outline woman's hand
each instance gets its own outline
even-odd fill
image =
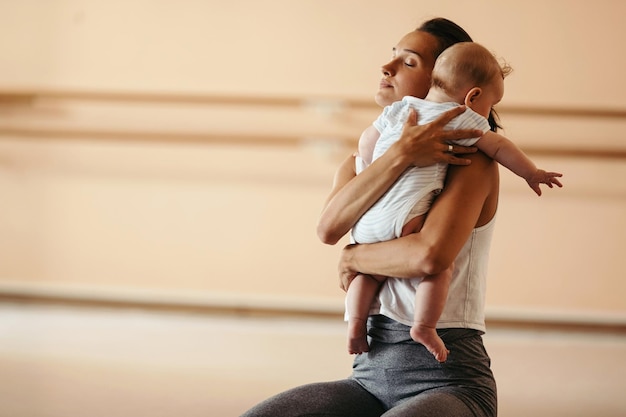
[[[434,121],[424,125],[417,125],[418,115],[415,109],[411,109],[400,139],[393,145],[398,147],[399,154],[409,158],[412,165],[419,167],[427,166],[442,162],[455,165],[468,165],[472,162],[468,159],[456,157],[456,154],[467,154],[476,152],[477,148],[457,145],[449,145],[448,142],[452,140],[465,139],[482,136],[483,132],[479,130],[468,129],[458,130],[444,130],[446,124],[465,111],[465,106],[458,106],[444,113]]]
[[[351,250],[356,248],[357,244],[351,244],[344,247],[341,253],[338,267],[340,286],[341,290],[347,291],[350,284],[354,278],[358,275],[358,271],[354,270],[351,264]]]

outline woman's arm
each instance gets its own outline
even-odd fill
[[[435,201],[420,232],[396,239],[379,243],[347,246],[342,252],[339,267],[341,286],[344,291],[357,273],[409,278],[436,274],[446,269],[454,260],[465,243],[473,228],[487,223],[495,214],[497,203],[498,180],[497,163],[483,154],[479,153],[471,156],[472,164],[464,167],[449,167],[445,188]]]
[[[445,130],[443,126],[466,109],[462,106],[448,111],[433,122],[423,125],[417,125],[417,114],[412,110],[403,130],[401,138],[359,175],[355,175],[353,155],[346,159],[340,167],[335,176],[333,187],[320,217],[317,229],[318,236],[324,243],[334,244],[350,230],[362,215],[366,211],[382,196],[409,166],[425,166],[440,162],[458,165],[466,165],[471,161],[458,157],[453,154],[474,152],[476,148],[467,148],[455,145],[452,153],[448,153],[447,141],[475,137],[483,134],[474,130]]]

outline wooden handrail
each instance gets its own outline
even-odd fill
[[[98,292],[80,289],[72,291],[71,287],[63,286],[59,289],[49,290],[45,284],[38,287],[12,288],[0,285],[0,302],[40,305],[55,305],[79,308],[140,309],[148,311],[179,312],[213,315],[232,315],[252,317],[310,317],[336,320],[343,317],[343,313],[341,300],[331,306],[327,304],[319,304],[313,297],[310,302],[297,304],[292,302],[279,302],[276,298],[266,301],[248,299],[245,294],[239,299],[233,298],[217,302],[207,294],[202,298],[186,296],[172,296],[172,291],[166,294],[156,291],[129,290],[124,293],[112,291],[107,292],[106,288]],[[593,334],[609,334],[621,336],[626,335],[626,323],[623,318],[590,316],[586,318],[580,314],[570,317],[565,317],[547,313],[540,316],[533,314],[523,314],[523,310],[516,314],[502,314],[495,310],[489,310],[486,317],[487,325],[491,328],[503,328],[519,330],[573,332],[581,332]]]
[[[188,93],[99,91],[93,90],[0,89],[0,106],[36,106],[38,101],[57,100],[130,103],[207,105],[312,108],[317,108],[332,112],[342,112],[346,110],[378,110],[373,100],[324,97],[303,98],[283,96],[239,96],[220,94],[196,94]],[[115,130],[96,127],[91,128],[12,126],[0,126],[0,135],[37,139],[80,139],[84,138],[110,140],[150,141],[194,143],[255,144],[282,146],[299,146],[308,140],[302,135],[277,132],[272,134],[226,132],[166,132],[147,129],[136,130],[126,129]],[[626,110],[612,109],[568,108],[526,106],[503,106],[498,109],[501,114],[530,116],[622,119],[626,120]],[[530,145],[523,148],[529,155],[574,158],[626,159],[626,149],[587,147],[552,147],[544,145],[539,147]],[[331,138],[316,137],[315,141],[323,141],[342,146],[355,147],[356,136],[345,136],[333,134]]]
[[[257,144],[281,146],[300,146],[310,141],[302,136],[281,134],[269,135],[230,133],[174,132],[148,131],[85,129],[14,128],[8,128],[0,127],[0,136],[11,136],[35,139],[90,139],[118,141],[198,143],[228,144],[235,145],[253,145]],[[574,147],[524,146],[523,149],[528,155],[567,158],[626,159],[626,149],[578,148]],[[352,149],[356,144],[356,137],[339,137],[335,135],[331,137],[314,139],[317,141],[346,146]]]
[[[302,98],[294,96],[250,96],[204,93],[206,94],[162,92],[137,92],[82,90],[60,90],[46,89],[36,90],[0,89],[0,103],[8,104],[17,103],[32,103],[44,99],[63,100],[141,102],[172,104],[221,105],[303,107],[323,105],[336,106],[340,108],[365,109],[378,109],[372,99],[328,97],[314,97]],[[626,119],[626,109],[541,106],[503,105],[498,107],[498,112],[514,115],[554,117],[597,118]]]

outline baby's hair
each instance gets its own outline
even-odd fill
[[[493,132],[497,132],[498,129],[502,129],[502,125],[500,123],[500,118],[498,113],[494,107],[492,107],[489,116],[488,121]],[[501,59],[499,63],[501,70],[503,79],[507,77],[514,69],[505,61]]]
[[[464,89],[476,86],[480,87],[490,83],[496,75],[504,78],[512,72],[512,68],[505,62],[499,63],[496,57],[482,45],[474,42],[462,42],[451,46],[440,55],[435,64],[432,75],[432,86],[443,89],[451,97],[457,96]]]
[[[422,23],[416,30],[427,33],[435,37],[438,42],[438,47],[434,52],[435,59],[447,48],[459,42],[472,42],[472,39],[466,31],[457,24],[448,19],[437,17]],[[492,131],[496,132],[501,127],[499,123],[499,117],[493,108],[488,118],[489,123]]]

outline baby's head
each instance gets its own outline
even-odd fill
[[[487,118],[492,107],[502,99],[504,92],[503,78],[511,72],[511,68],[507,65],[500,65],[495,56],[480,44],[473,42],[461,42],[453,45],[446,49],[436,60],[432,74],[432,88],[440,89],[460,104],[463,104]]]

